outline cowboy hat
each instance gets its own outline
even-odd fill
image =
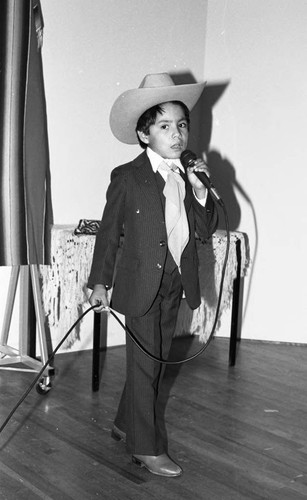
[[[146,75],[137,89],[127,90],[118,97],[111,108],[110,117],[110,125],[112,132],[117,139],[123,143],[132,144],[138,143],[137,136],[135,130],[139,117],[148,109],[155,105],[170,101],[181,101],[191,110],[198,100],[204,88],[205,83],[197,83],[180,85],[176,85],[169,74],[164,73]]]

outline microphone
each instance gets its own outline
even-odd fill
[[[203,184],[210,192],[220,204],[223,203],[222,200],[213,184],[211,182],[210,178],[203,172],[195,171],[193,172]],[[197,156],[193,152],[189,150],[184,150],[180,156],[180,160],[185,170],[189,167],[193,167],[197,158]]]

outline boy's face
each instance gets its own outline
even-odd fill
[[[148,136],[144,132],[138,131],[140,139],[154,151],[162,157],[168,159],[178,159],[183,151],[187,148],[188,138],[189,134],[188,125],[182,106],[168,102],[160,105],[164,110],[162,114],[158,113],[157,112],[156,123],[150,126]]]

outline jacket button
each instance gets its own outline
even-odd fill
[[[160,246],[162,247],[166,245],[166,241],[165,240],[161,240],[159,243]]]
[[[162,269],[162,265],[159,263],[158,262],[156,267],[159,269]]]

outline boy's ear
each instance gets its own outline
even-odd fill
[[[148,135],[147,135],[142,131],[137,130],[137,133],[139,138],[143,143],[148,144],[149,142]]]

